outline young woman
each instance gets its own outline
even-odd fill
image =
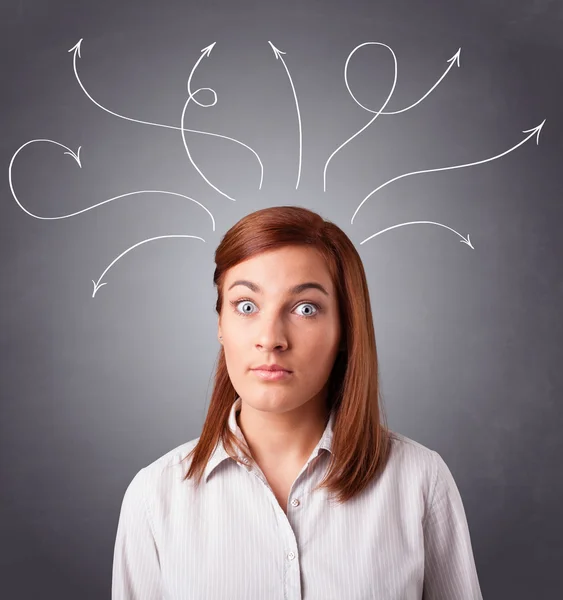
[[[482,600],[464,507],[451,471],[438,453],[386,427],[380,400],[377,353],[368,286],[361,260],[352,242],[340,228],[310,210],[292,205],[262,209],[244,217],[227,232],[216,251],[214,281],[217,288],[218,338],[222,345],[210,404],[200,437],[183,444],[141,469],[130,483],[123,498],[115,544],[112,587],[112,600],[221,600],[367,600]]]

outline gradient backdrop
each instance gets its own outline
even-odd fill
[[[172,448],[199,435],[207,408],[217,354],[213,253],[223,234],[243,215],[263,207],[286,204],[306,206],[339,225],[356,244],[368,276],[379,354],[385,408],[390,427],[440,452],[452,470],[464,501],[484,598],[495,600],[552,599],[562,594],[563,324],[563,119],[563,5],[560,0],[522,1],[247,1],[29,2],[3,1],[0,10],[0,267],[0,541],[0,596],[14,600],[44,598],[92,600],[110,598],[113,545],[123,492],[136,472]],[[225,139],[187,132],[186,140],[192,159],[213,185],[237,200],[232,201],[209,186],[188,159],[180,130],[139,124],[108,113],[93,102],[124,116],[180,128],[189,75],[204,48],[215,42],[212,53],[202,59],[192,79],[192,90],[207,86],[217,93],[217,103],[207,108],[188,103],[184,127],[236,138],[258,153],[265,171],[260,191],[260,163],[249,149]],[[10,187],[9,165],[18,148],[32,139],[50,139],[80,153],[81,169],[66,149],[48,142],[28,144],[15,157],[11,172],[14,193],[25,209],[42,217],[67,216],[119,195],[147,189],[157,192],[126,196],[68,218],[40,220],[20,209]],[[382,114],[331,159],[323,192],[323,169],[332,152],[373,118],[387,100],[394,82],[393,54],[382,43],[393,49],[398,66],[395,90]],[[142,240],[166,235],[190,235],[204,238],[163,238],[133,248],[111,266],[94,298],[92,284],[118,256]],[[350,220],[363,199],[377,187],[406,173],[475,163],[480,165],[402,177],[372,195]],[[295,86],[302,124],[302,170],[298,189],[299,128],[291,82]],[[344,63],[358,45],[372,41],[352,54],[348,71],[350,90],[367,111],[354,102],[344,82]],[[72,47],[82,38],[76,69],[89,99],[74,74]],[[292,81],[267,41],[280,48]],[[213,103],[212,91],[195,96],[202,103]],[[528,131],[545,121],[539,139]]]

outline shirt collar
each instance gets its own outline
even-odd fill
[[[211,474],[219,464],[228,459],[233,462],[235,462],[233,458],[229,456],[220,438],[212,454],[207,463],[204,473],[204,478],[206,482]],[[329,419],[322,436],[312,453],[310,461],[319,454],[322,449],[332,453],[331,446],[332,442],[335,413],[334,408],[330,414]],[[230,410],[228,421],[229,428],[248,450],[248,446],[236,419],[236,413],[241,409],[241,398],[237,396]],[[237,449],[237,451],[241,459],[242,455]]]

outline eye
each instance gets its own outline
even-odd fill
[[[243,308],[243,312],[240,312],[237,308],[239,304],[243,303],[248,304],[246,303],[254,304],[253,301],[248,298],[241,298],[234,301],[230,301],[231,306],[236,314],[244,317],[253,315],[252,313]],[[307,308],[306,313],[298,316],[310,319],[315,318],[321,310],[321,307],[315,303],[311,302],[305,301],[297,305],[297,307],[305,306],[309,307],[312,306],[317,311],[311,314],[311,309]]]

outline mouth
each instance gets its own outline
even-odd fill
[[[271,370],[257,369],[253,369],[252,372],[260,379],[264,381],[283,381],[289,379],[293,373],[289,371],[281,370]]]

